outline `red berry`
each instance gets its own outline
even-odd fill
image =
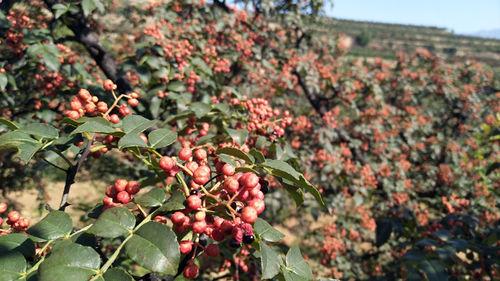
[[[214,257],[219,256],[220,252],[219,246],[216,244],[209,244],[205,249],[205,254],[206,252],[207,256]]]
[[[78,111],[71,110],[69,111],[65,111],[65,114],[68,118],[76,120],[76,119],[80,118],[80,115]]]
[[[89,91],[85,89],[80,89],[78,93],[78,97],[83,101],[87,101],[91,99],[92,97]]]
[[[75,97],[71,100],[70,105],[71,109],[75,111],[79,111],[77,110],[82,109],[82,104],[80,100],[76,97]]]
[[[211,234],[212,239],[214,239],[216,241],[221,241],[225,239],[225,235],[224,232],[219,229],[215,229]]]
[[[124,191],[126,188],[129,182],[123,179],[117,179],[114,184],[115,190],[118,192]]]
[[[1,204],[0,202],[0,214],[1,214],[5,212],[7,210],[8,206],[6,203],[2,202]]]
[[[246,201],[249,197],[250,195],[248,190],[244,190],[243,192],[239,193],[238,198],[241,201]]]
[[[197,168],[193,174],[193,177],[197,178],[204,177],[210,177],[210,175],[211,171],[209,167],[205,165],[202,165]]]
[[[201,201],[200,197],[199,197],[195,195],[191,195],[186,199],[187,205],[188,207],[193,210],[197,210],[202,207],[201,206],[202,201]]]
[[[188,279],[193,279],[197,277],[198,277],[199,271],[199,267],[195,264],[191,262],[185,267],[185,268],[183,272],[183,276]]]
[[[253,224],[256,220],[258,216],[258,212],[257,211],[254,207],[250,206],[246,206],[248,207],[243,208],[241,214],[241,219],[245,222],[251,224]]]
[[[129,99],[128,99],[127,103],[132,107],[137,107],[139,105],[139,101],[137,99],[133,98]]]
[[[131,198],[128,192],[124,191],[122,191],[118,193],[116,197],[117,201],[123,204],[126,204],[130,202]]]
[[[222,232],[226,234],[230,234],[233,230],[234,226],[233,225],[230,221],[225,220],[221,225],[220,229],[221,229]]]
[[[264,193],[257,188],[253,188],[255,189],[250,190],[250,192],[249,192],[252,197],[256,199],[264,199]]]
[[[224,182],[223,186],[226,191],[230,193],[236,193],[239,189],[239,181],[232,177],[229,177],[225,179]]]
[[[89,103],[84,106],[86,107],[84,107],[86,112],[89,113],[94,113],[96,110],[96,105],[93,103]]]
[[[109,186],[107,187],[105,192],[106,196],[111,197],[115,197],[116,193],[115,187],[111,185],[112,186]]]
[[[186,217],[185,214],[179,211],[172,213],[171,219],[174,224],[181,224],[185,221]]]
[[[189,148],[182,148],[179,152],[179,159],[183,161],[188,161],[192,156],[192,150]]]
[[[113,198],[106,196],[103,199],[103,204],[105,208],[114,207],[116,205],[113,200]]]
[[[224,164],[222,168],[222,173],[226,176],[230,176],[234,175],[235,171],[235,169],[232,165],[228,164]]]
[[[109,116],[109,121],[112,123],[116,124],[120,122],[120,119],[118,115],[117,114],[113,114]]]
[[[179,243],[179,247],[181,254],[187,254],[191,252],[193,244],[193,242],[188,240],[184,240]]]
[[[101,101],[97,103],[97,110],[101,113],[106,113],[108,110],[108,105],[104,102]]]
[[[138,181],[129,181],[127,185],[126,190],[130,195],[133,195],[139,192],[140,188],[140,185]]]
[[[192,172],[194,173],[195,171],[199,166],[197,162],[191,161],[189,162],[185,165],[186,167],[187,168]]]
[[[194,158],[199,161],[203,161],[203,160],[207,159],[207,152],[203,149],[198,149],[194,151]]]
[[[110,80],[108,79],[103,82],[103,87],[106,91],[110,91],[118,89],[117,88],[117,86]]]
[[[122,106],[121,104],[118,110],[120,115],[122,116],[126,116],[130,114],[131,114],[131,110],[130,109],[126,104],[122,104]]]
[[[153,220],[159,223],[161,223],[166,224],[168,221],[167,217],[160,215],[156,215],[158,216],[155,216]]]
[[[199,211],[195,213],[194,217],[196,221],[204,221],[206,217],[206,213],[203,211]]]
[[[207,225],[205,221],[197,221],[192,224],[192,228],[194,233],[203,233],[207,229]]]
[[[166,156],[162,156],[159,162],[159,164],[160,168],[166,172],[170,171],[176,166],[176,162],[173,158]]]
[[[20,218],[20,213],[16,211],[10,211],[7,216],[9,223],[13,223],[17,222]]]
[[[265,204],[264,200],[260,199],[254,199],[249,202],[249,206],[251,206],[255,208],[259,216],[265,209]]]
[[[29,224],[29,220],[25,218],[20,218],[18,222],[17,222],[19,226],[21,229],[25,229],[28,228]]]
[[[252,189],[256,187],[259,183],[259,177],[255,174],[251,172],[246,172],[240,179],[240,183],[244,188],[248,189]]]

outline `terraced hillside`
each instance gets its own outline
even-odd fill
[[[486,63],[494,68],[498,74],[500,70],[500,40],[458,35],[451,32],[446,29],[436,27],[393,24],[324,18],[319,21],[311,24],[311,28],[316,31],[324,34],[331,33],[332,29],[336,33],[344,33],[354,39],[354,44],[350,53],[354,55],[365,56],[378,56],[390,59],[394,57],[395,52],[400,50],[411,52],[418,47],[424,47],[440,55],[449,60],[461,60],[472,59]]]

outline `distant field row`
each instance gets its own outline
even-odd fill
[[[426,48],[450,60],[460,60],[473,59],[490,65],[496,70],[500,69],[500,40],[491,39],[469,36],[457,35],[443,28],[427,26],[421,26],[393,24],[323,18],[318,21],[313,22],[309,22],[310,30],[319,34],[332,34],[332,29],[335,34],[342,33],[346,34],[354,38],[356,43],[351,51],[351,55],[369,57],[376,56],[388,59],[393,59],[396,51],[402,50],[406,52],[412,52],[418,47]],[[364,36],[364,44],[361,44],[358,39]]]

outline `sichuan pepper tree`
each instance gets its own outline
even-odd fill
[[[145,272],[193,279],[198,277],[204,260],[210,260],[208,274],[230,270],[234,275],[244,274],[244,278],[272,278],[278,275],[287,280],[312,279],[311,271],[303,259],[298,248],[291,248],[283,259],[270,243],[277,242],[284,236],[258,216],[265,210],[264,196],[269,190],[270,177],[298,193],[310,192],[322,203],[319,192],[291,165],[268,152],[264,154],[248,145],[248,140],[260,136],[241,130],[237,131],[239,138],[233,138],[221,124],[234,122],[232,114],[238,115],[241,120],[253,115],[237,108],[215,106],[207,108],[207,117],[197,122],[194,115],[184,128],[173,129],[138,115],[127,114],[115,121],[114,112],[122,113],[124,107],[118,105],[121,99],[127,99],[128,104],[135,104],[136,94],[116,95],[114,83],[106,79],[103,86],[116,100],[107,107],[86,89],[80,89],[70,102],[71,110],[64,112],[68,117],[61,120],[56,128],[48,124],[28,122],[23,124],[1,119],[11,129],[0,136],[1,148],[16,150],[21,161],[28,162],[33,158],[40,158],[66,173],[66,184],[59,208],[28,228],[25,221],[17,211],[9,211],[7,222],[11,226],[0,239],[5,254],[0,261],[3,276],[8,276],[6,280],[22,280],[36,277],[40,280],[51,280],[69,278],[73,280],[111,280],[118,278],[132,279],[132,275],[139,276]],[[96,222],[77,230],[73,229],[71,218],[64,211],[69,204],[67,196],[83,161],[91,154],[96,157],[115,149],[136,158],[150,173],[142,179],[116,179],[106,190],[104,199],[89,214]],[[180,148],[175,155],[165,155],[161,152],[171,146]],[[215,133],[217,142],[207,141],[206,135]],[[282,144],[276,139],[271,147],[279,148]],[[148,191],[137,195],[143,187]],[[219,262],[214,262],[211,258],[217,258]]]
[[[283,186],[297,204],[305,203],[305,209],[297,217],[303,227],[297,230],[299,236],[305,238],[310,260],[320,261],[318,276],[364,279],[410,275],[416,278],[462,274],[494,276],[489,247],[497,216],[494,170],[488,168],[498,154],[497,140],[478,152],[474,135],[484,120],[492,128],[498,126],[494,113],[499,111],[491,72],[476,63],[447,64],[423,49],[414,55],[400,56],[396,62],[354,60],[344,56],[350,41],[344,36],[334,37],[316,31],[314,24],[294,13],[272,12],[273,7],[313,13],[312,6],[298,6],[296,1],[252,1],[253,13],[232,8],[222,1],[207,4],[200,1],[149,1],[145,3],[113,3],[104,7],[96,0],[59,5],[56,1],[30,1],[30,7],[20,1],[6,14],[2,27],[6,31],[5,62],[2,81],[5,85],[2,115],[22,124],[27,116],[42,122],[61,120],[62,116],[76,118],[85,113],[106,112],[103,101],[110,107],[119,96],[113,96],[104,82],[106,76],[115,82],[123,103],[109,115],[111,121],[120,124],[120,120],[131,112],[150,120],[158,120],[159,128],[176,128],[180,138],[178,144],[159,151],[161,155],[171,157],[181,151],[187,141],[191,142],[190,149],[209,143],[220,145],[232,140],[243,151],[258,159],[252,152],[254,147],[267,158],[284,160],[297,170],[303,166],[305,178],[318,185],[333,216],[322,212],[312,196],[302,197],[303,190],[286,181],[279,183],[268,178],[270,187]],[[491,237],[483,240],[474,238],[465,244],[455,243],[455,238],[462,239],[442,213],[471,221],[465,214],[482,218],[470,228],[488,225],[488,229],[467,237]],[[272,189],[266,196],[267,218],[278,223],[291,212],[291,200]],[[110,185],[106,200],[109,206],[133,197],[137,178],[126,177],[127,187],[123,181]],[[431,234],[440,239],[424,245],[425,255],[415,255],[423,262],[399,262],[411,247]],[[105,159],[118,139],[101,140],[88,154]],[[232,262],[241,274],[243,269],[253,272],[255,264],[239,257]],[[304,213],[327,217],[321,228],[312,228],[311,217]],[[81,87],[99,98],[90,102],[78,99]],[[480,259],[461,259],[462,253],[473,251]],[[178,154],[174,162],[194,169],[196,164],[184,163]],[[206,180],[206,167],[199,171],[199,183]],[[236,180],[228,180],[227,188],[235,191]],[[183,241],[181,247],[185,252],[194,245]],[[196,221],[196,212],[190,212],[189,221]],[[164,160],[164,167],[171,167],[172,160]],[[448,236],[441,235],[443,229],[452,230]],[[449,255],[437,256],[443,247]],[[289,145],[281,141],[283,136],[291,141]],[[487,250],[478,252],[477,244]],[[33,77],[37,82],[33,83],[25,77]],[[141,177],[147,176],[142,168]],[[128,158],[133,152],[123,154]]]

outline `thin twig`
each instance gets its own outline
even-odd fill
[[[66,179],[63,193],[59,209],[60,211],[64,211],[67,206],[69,206],[68,202],[68,198],[71,187],[75,182],[75,178],[77,174],[83,163],[88,156],[89,155],[91,146],[94,140],[94,138],[91,139],[93,140],[89,140],[83,152],[75,165],[69,167],[66,173]]]

